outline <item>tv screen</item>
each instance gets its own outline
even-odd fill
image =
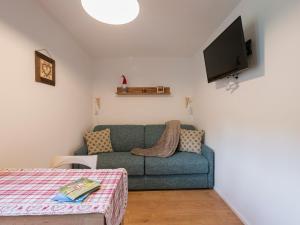
[[[204,50],[204,56],[205,62],[208,81],[209,83],[214,81],[239,72],[244,69],[248,68],[247,54],[245,41],[241,17],[238,17],[231,25]]]

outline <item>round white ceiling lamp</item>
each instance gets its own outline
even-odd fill
[[[81,3],[84,9],[90,16],[99,21],[107,24],[118,25],[125,24],[130,22],[134,20],[138,16],[140,9],[140,8],[139,4],[137,0],[81,0]]]

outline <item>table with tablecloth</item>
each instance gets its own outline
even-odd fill
[[[126,169],[85,170],[77,169],[2,169],[0,172],[0,225],[4,224],[8,224],[12,221],[18,221],[11,224],[26,224],[29,218],[35,219],[36,216],[42,219],[47,217],[48,224],[51,224],[51,218],[58,218],[58,221],[63,221],[63,218],[76,218],[76,224],[89,223],[85,221],[98,221],[91,218],[101,214],[105,225],[117,225],[121,224],[126,209],[128,194],[128,181]],[[101,183],[101,188],[89,196],[81,203],[57,203],[51,199],[56,195],[59,188],[82,177],[93,179]],[[84,216],[84,218],[79,218],[78,215]]]

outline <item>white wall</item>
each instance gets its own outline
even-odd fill
[[[46,14],[36,1],[0,0],[0,7],[0,108],[0,167],[48,167],[51,159],[54,155],[70,153],[82,143],[82,134],[91,124],[91,84],[89,58],[74,42],[68,34]],[[34,59],[34,50],[47,48],[56,61],[56,71],[57,85],[54,87],[35,82]]]
[[[256,225],[300,225],[300,209],[299,205],[300,195],[300,103],[299,105],[300,91],[299,87],[300,79],[299,55],[300,49],[300,31],[299,27],[300,15],[300,1],[292,0],[283,1],[279,0],[244,0],[239,5],[230,15],[208,41],[205,47],[238,16],[242,14],[246,36],[253,39],[255,51],[254,55],[250,61],[251,65],[250,69],[241,75],[238,89],[232,93],[226,91],[226,81],[207,84],[202,49],[194,59],[196,73],[199,80],[194,99],[197,99],[195,110],[195,120],[199,126],[206,131],[206,143],[216,151],[216,189],[247,224]]]
[[[180,120],[184,123],[193,123],[193,118],[185,108],[185,96],[191,96],[193,88],[192,60],[189,58],[122,58],[114,59],[96,60],[94,68],[94,77],[93,96],[101,98],[101,110],[99,115],[94,117],[94,124],[144,124],[163,123],[174,118]],[[148,96],[139,96],[119,97],[115,95],[116,89],[120,84],[122,74],[126,75],[129,82],[129,86],[157,86],[162,85],[171,87],[172,96],[156,96],[152,97]]]

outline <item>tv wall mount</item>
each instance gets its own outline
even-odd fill
[[[251,56],[253,52],[252,49],[252,41],[250,38],[249,40],[245,42],[247,56]]]
[[[246,53],[249,58],[253,53],[252,48],[252,40],[250,39],[245,42],[246,49]],[[239,74],[243,71],[238,71],[240,72],[236,72],[229,75],[228,74],[227,78],[235,77],[233,78],[237,79],[239,78]]]

